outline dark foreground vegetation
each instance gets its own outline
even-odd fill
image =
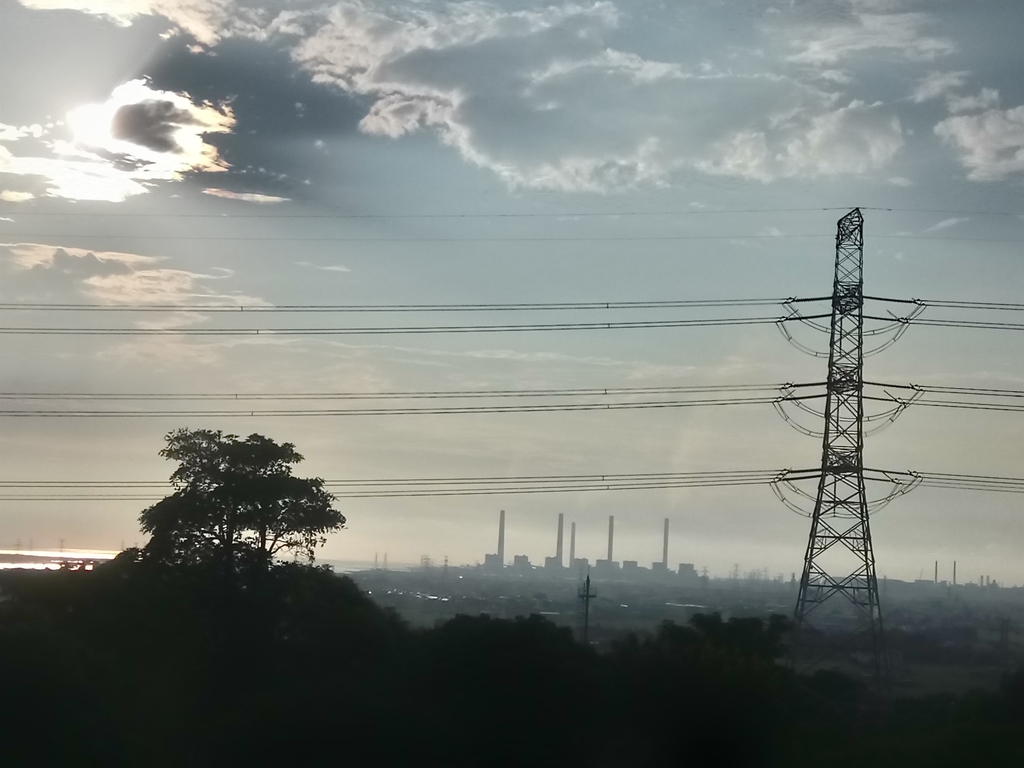
[[[570,633],[536,616],[509,621],[462,616],[429,630],[412,630],[361,593],[352,581],[320,568],[294,564],[241,568],[228,577],[221,568],[198,565],[167,567],[131,552],[92,572],[5,572],[0,583],[0,678],[3,688],[0,734],[4,766],[261,766],[374,764],[384,766],[537,766],[800,765],[948,766],[1024,763],[1024,676],[1008,677],[999,693],[896,702],[886,709],[854,681],[834,674],[796,679],[777,663],[787,626],[782,617],[723,621],[716,615],[695,617],[690,626],[665,625],[654,636],[632,637],[600,656],[574,640]]]
[[[246,438],[205,430],[168,433],[162,455],[178,464],[171,477],[174,493],[141,513],[140,524],[151,540],[93,571],[0,573],[0,766],[146,768],[370,765],[383,766],[723,766],[909,766],[1024,765],[1024,676],[1009,677],[997,694],[882,704],[858,683],[833,673],[797,679],[779,664],[788,622],[696,616],[689,626],[664,625],[652,636],[629,636],[601,655],[538,615],[509,621],[462,615],[429,630],[415,630],[379,607],[350,580],[311,565],[279,563],[288,552],[312,561],[315,548],[346,522],[321,480],[294,477],[291,468],[303,459],[293,446],[253,434]]]

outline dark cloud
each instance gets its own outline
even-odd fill
[[[168,101],[148,100],[138,103],[121,106],[114,114],[111,127],[111,132],[114,138],[130,142],[158,152],[171,152],[180,153],[182,149],[175,140],[175,131],[183,126],[199,124],[196,118],[187,110],[183,109]]]
[[[235,39],[224,40],[215,49],[216,55],[190,53],[181,40],[172,38],[139,74],[149,78],[154,88],[189,94],[194,101],[230,102],[238,123],[232,142],[239,136],[254,135],[270,138],[322,138],[358,132],[358,124],[368,111],[372,100],[350,95],[333,86],[312,82],[310,74],[299,67],[288,52],[264,42]]]
[[[181,38],[170,38],[134,76],[148,78],[153,88],[189,95],[194,102],[229,103],[237,122],[231,134],[210,135],[206,139],[230,166],[228,172],[217,179],[215,186],[238,192],[258,192],[297,199],[308,195],[311,189],[301,182],[311,178],[313,189],[337,182],[339,170],[315,143],[342,140],[364,141],[358,123],[367,113],[373,100],[345,93],[335,86],[317,83],[291,57],[289,53],[266,42],[229,38],[216,45],[215,54],[192,54]],[[208,180],[197,179],[195,183],[210,187]]]

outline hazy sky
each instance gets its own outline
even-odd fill
[[[737,310],[262,315],[251,320],[201,310],[204,305],[515,303],[820,296],[831,291],[835,222],[847,206],[866,209],[866,292],[875,295],[985,301],[1020,301],[1024,116],[1019,0],[861,0],[541,4],[529,2],[239,2],[224,0],[0,0],[0,302],[196,306],[197,310],[140,314],[4,311],[2,326],[161,328],[398,326],[667,319],[736,315]],[[825,363],[797,352],[771,325],[730,327],[475,334],[259,337],[3,335],[3,391],[15,393],[267,393],[586,388],[819,381]],[[2,480],[161,480],[172,468],[157,456],[165,432],[181,425],[260,433],[295,443],[307,459],[298,472],[333,479],[663,472],[815,466],[820,442],[790,430],[769,405],[606,412],[332,417],[2,418]],[[326,558],[416,561],[423,554],[471,564],[493,550],[498,508],[508,510],[508,554],[552,555],[557,512],[578,523],[578,555],[602,558],[608,513],[617,515],[616,559],[660,560],[661,518],[672,519],[671,563],[692,562],[715,573],[766,568],[773,574],[799,571],[808,523],[778,503],[767,487],[342,501],[350,528],[327,545]],[[909,579],[958,559],[960,576],[1023,583],[1021,496],[920,489],[880,512],[873,525],[880,574]],[[866,444],[866,464],[893,469],[1021,476],[1023,415],[918,408]],[[866,363],[870,380],[1024,389],[1023,337],[1013,332],[912,327],[896,346]],[[113,548],[138,541],[139,502],[1,501],[0,545]],[[12,400],[5,410],[236,408],[228,404]],[[251,408],[331,407],[332,403],[266,401]]]

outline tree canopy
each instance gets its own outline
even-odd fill
[[[142,529],[152,537],[142,552],[145,558],[176,565],[217,563],[232,571],[244,565],[268,565],[276,555],[293,551],[313,562],[316,548],[326,542],[326,534],[342,529],[347,519],[333,505],[336,498],[325,489],[321,478],[300,478],[292,475],[292,467],[304,459],[291,443],[280,443],[257,433],[243,439],[220,431],[178,429],[167,434],[160,455],[179,463],[170,480],[175,492],[144,511],[140,517]]]

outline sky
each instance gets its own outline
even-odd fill
[[[630,310],[224,314],[213,307],[609,302],[814,297],[831,291],[836,220],[854,205],[865,209],[865,292],[881,297],[1017,302],[1023,275],[1024,86],[1019,39],[1024,10],[1018,0],[847,0],[772,2],[236,2],[232,0],[0,0],[0,301],[4,327],[177,330],[157,335],[0,334],[6,411],[268,409],[390,406],[381,401],[214,403],[28,399],[24,394],[356,393],[688,386],[822,381],[826,362],[793,348],[773,325],[436,334],[201,336],[202,329],[416,326],[665,320],[783,314],[781,307]],[[1,481],[160,481],[173,469],[158,454],[167,431],[182,427],[262,434],[295,444],[306,459],[296,472],[330,480],[715,471],[814,467],[820,460],[820,441],[797,433],[764,404],[613,411],[414,415],[0,416]],[[691,562],[715,575],[766,569],[771,576],[799,572],[809,523],[760,487],[339,500],[349,525],[322,550],[326,559],[476,562],[495,550],[498,509],[508,512],[507,554],[553,555],[557,513],[577,523],[577,555],[603,558],[608,514],[616,516],[616,559],[660,560],[662,518],[672,520],[670,563]],[[919,488],[880,511],[872,522],[879,575],[908,579],[952,572],[1023,584],[1021,496]],[[1021,414],[910,407],[892,427],[866,440],[865,464],[895,470],[1021,476]],[[1011,331],[911,326],[896,345],[866,361],[866,379],[1024,390],[1023,336]],[[10,496],[57,492],[7,489],[0,505],[0,545],[112,549],[144,542],[137,523],[144,501],[11,500]],[[9,307],[30,304],[152,308],[147,312],[75,312]],[[927,317],[1014,320],[994,315],[928,308]],[[819,349],[828,340],[809,332],[800,340]]]

